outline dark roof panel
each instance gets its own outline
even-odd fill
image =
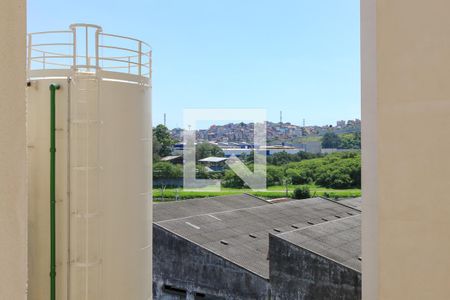
[[[154,222],[159,222],[165,220],[177,219],[192,216],[238,209],[265,205],[269,205],[269,203],[265,201],[249,195],[243,194],[235,195],[201,198],[180,201],[160,202],[153,204],[153,218]]]
[[[356,198],[352,198],[339,200],[338,202],[343,204],[346,205],[353,207],[359,210],[363,209],[362,208],[362,198],[360,197]]]
[[[307,250],[328,258],[353,269],[361,272],[361,262],[359,258],[361,255],[361,215],[355,215],[333,221],[311,226],[309,227],[284,233],[277,236],[289,242]]]

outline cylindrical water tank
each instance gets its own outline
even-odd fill
[[[50,84],[59,84],[60,88],[56,92],[56,240],[56,300],[146,300],[151,298],[151,71],[151,48],[143,42],[132,38],[104,33],[99,26],[87,24],[73,24],[69,30],[34,33],[28,35],[28,65],[27,112],[29,171],[29,281],[28,300],[46,300],[50,299],[50,155]]]

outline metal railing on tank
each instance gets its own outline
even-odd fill
[[[57,31],[37,32],[28,34],[27,59],[27,70],[29,75],[31,71],[38,70],[43,70],[68,69],[85,72],[95,72],[99,70],[129,74],[145,77],[151,79],[152,55],[152,51],[150,45],[140,40],[134,38],[112,34],[102,33],[102,28],[96,25],[88,24],[71,24],[69,30]]]

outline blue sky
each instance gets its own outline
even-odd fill
[[[153,124],[161,123],[165,111],[169,127],[182,126],[182,112],[184,108],[264,108],[268,110],[268,120],[279,121],[279,110],[283,111],[283,120],[299,125],[305,117],[307,125],[335,124],[335,120],[360,118],[360,77],[359,0],[320,0],[316,1],[296,0],[171,0],[85,1],[28,0],[28,31],[66,29],[69,24],[77,22],[94,23],[102,26],[105,32],[136,37],[153,45]]]

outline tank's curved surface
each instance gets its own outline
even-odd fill
[[[96,300],[151,299],[151,141],[151,49],[147,44],[135,39],[103,33],[99,26],[84,24],[73,24],[69,30],[30,34],[28,40],[28,75],[29,85],[27,89],[29,177],[29,285],[28,296],[30,300],[47,300],[50,296],[50,211],[49,173],[50,113],[49,84],[59,83],[61,87],[56,93],[56,282],[58,300]]]

